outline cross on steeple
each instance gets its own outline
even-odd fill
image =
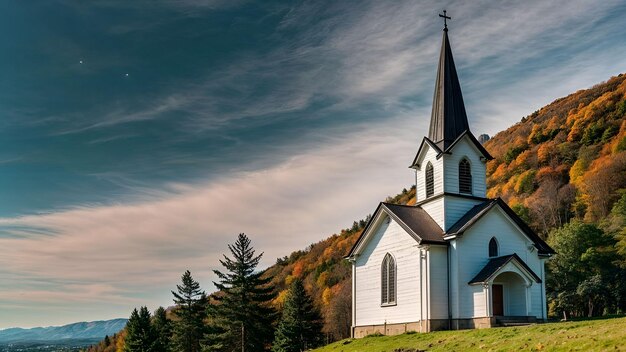
[[[446,15],[446,10],[443,10],[443,14],[439,14],[439,17],[442,17],[444,20],[444,30],[447,31],[447,19],[451,19],[452,18]]]

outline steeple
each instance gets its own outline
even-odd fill
[[[431,118],[428,138],[444,150],[460,135],[469,128],[460,85],[455,66],[448,37],[448,32],[447,23],[445,23],[435,88]],[[450,19],[445,13],[439,16],[445,20]]]

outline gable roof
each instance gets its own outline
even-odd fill
[[[507,264],[512,261],[516,261],[518,265],[522,267],[537,283],[541,283],[542,281],[538,275],[534,273],[530,267],[516,254],[508,255],[490,259],[489,261],[483,268],[468,284],[475,284],[482,283],[490,281],[494,277],[495,277],[499,270]]]
[[[443,231],[440,227],[425,210],[418,206],[398,205],[389,203],[381,202],[368,223],[346,257],[351,257],[355,254],[357,249],[366,239],[370,235],[374,222],[377,218],[380,212],[384,212],[397,222],[404,230],[420,244],[447,244],[443,237]]]
[[[443,151],[432,141],[427,137],[424,137],[419,147],[415,157],[410,167],[408,168],[415,168],[421,166],[417,164],[417,163],[425,144],[427,144],[434,149],[437,153],[437,157],[438,159],[441,154],[442,156]]]
[[[472,144],[476,147],[480,154],[487,160],[492,160],[494,159],[490,154],[470,131],[466,130],[458,136],[458,138],[451,143],[446,149],[442,149],[440,145],[438,145],[442,143],[435,143],[427,137],[424,137],[419,147],[416,155],[410,167],[408,168],[412,168],[421,167],[417,163],[425,144],[427,144],[433,148],[437,153],[436,159],[442,158],[443,154],[452,154],[452,150],[463,138],[467,136]]]
[[[492,160],[494,159],[489,153],[477,139],[468,129],[458,136],[458,138],[451,143],[442,153],[437,156],[439,158],[443,153],[447,154],[451,154],[451,151],[458,142],[463,139],[466,135],[474,145],[484,157],[488,160]]]
[[[539,254],[550,255],[556,252],[536,234],[501,198],[488,200],[473,207],[469,211],[447,230],[446,235],[460,235],[480,219],[493,208],[496,206],[500,207],[506,214],[533,242],[539,253]]]
[[[421,207],[383,203],[383,206],[391,212],[391,216],[401,225],[406,225],[413,233],[419,237],[421,243],[425,242],[432,243],[445,243],[443,236],[443,231],[441,228],[429,214]]]

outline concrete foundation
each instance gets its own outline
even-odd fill
[[[352,336],[355,338],[361,338],[372,334],[395,335],[405,333],[409,331],[422,332],[428,332],[442,330],[449,330],[476,329],[489,328],[497,326],[507,326],[506,322],[521,323],[535,323],[539,321],[534,317],[480,317],[478,318],[456,319],[449,320],[447,319],[435,319],[403,323],[387,324],[359,326],[352,328]]]
[[[496,326],[496,317],[482,317],[481,318],[459,319],[451,319],[451,330],[473,329],[490,328]]]

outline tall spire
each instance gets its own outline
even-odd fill
[[[448,32],[447,23],[445,23],[441,50],[434,94],[432,111],[428,138],[436,143],[440,148],[445,149],[464,131],[469,130],[469,126],[465,109],[460,85],[455,66],[448,37]],[[444,18],[444,22],[451,17],[446,16],[445,11],[444,14],[439,16]]]

